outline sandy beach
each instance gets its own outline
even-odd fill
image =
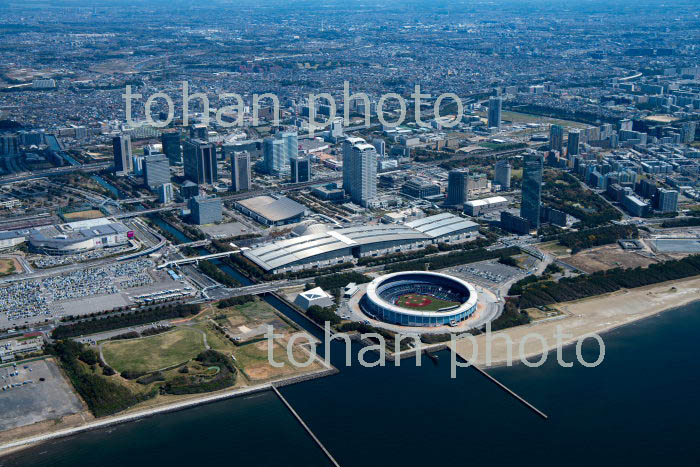
[[[472,359],[472,344],[467,340],[458,340],[455,346],[456,353],[461,357],[481,367],[502,366],[508,363],[508,347],[512,350],[514,364],[518,360],[522,343],[525,337],[522,354],[531,362],[537,362],[543,350],[547,352],[556,348],[557,342],[556,335],[558,330],[567,336],[560,339],[564,345],[574,343],[582,336],[592,333],[601,334],[607,331],[692,302],[700,299],[700,276],[680,281],[668,282],[640,288],[622,290],[606,295],[556,305],[564,314],[563,318],[542,320],[526,325],[495,332],[491,335],[491,361],[488,365],[486,351],[486,335],[476,336],[477,349],[476,356]],[[541,339],[525,338],[529,334],[538,334],[546,340],[547,345],[544,350]],[[509,337],[512,343],[509,347],[505,336]]]

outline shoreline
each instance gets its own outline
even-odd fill
[[[325,367],[323,369],[313,372],[278,379],[246,387],[224,390],[223,392],[204,395],[187,400],[175,402],[152,408],[139,410],[133,412],[110,416],[89,422],[80,426],[47,432],[13,441],[0,445],[0,458],[5,455],[36,446],[46,441],[67,437],[77,434],[135,421],[156,415],[183,410],[198,406],[272,390],[273,386],[282,387],[314,379],[333,375],[338,373],[338,369]]]
[[[624,326],[700,301],[700,277],[695,277],[679,281],[670,281],[632,289],[625,289],[601,296],[591,297],[571,302],[564,302],[552,305],[566,315],[558,319],[537,321],[527,325],[509,328],[492,333],[492,357],[488,365],[483,350],[486,345],[486,336],[480,335],[475,337],[477,345],[476,359],[472,355],[472,347],[469,341],[461,340],[454,346],[447,342],[449,350],[453,347],[458,356],[483,369],[514,366],[522,363],[521,356],[533,363],[537,363],[536,357],[549,358],[549,354],[557,348],[555,333],[559,326],[567,338],[561,340],[561,348],[576,344],[583,337],[594,333],[598,335],[604,334]],[[538,334],[546,340],[547,345],[543,347],[538,339],[523,339],[531,334]],[[509,365],[508,354],[508,346],[513,356]],[[510,346],[507,345],[506,338],[510,339]],[[519,349],[525,350],[520,354]]]

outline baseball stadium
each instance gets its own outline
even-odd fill
[[[477,306],[477,294],[475,288],[467,282],[455,277],[440,273],[420,271],[410,271],[390,274],[378,277],[368,284],[364,295],[360,300],[360,307],[364,313],[374,318],[388,323],[409,326],[434,326],[455,325],[471,316]]]

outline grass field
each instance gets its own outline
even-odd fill
[[[88,220],[100,218],[104,217],[104,215],[101,211],[92,209],[94,210],[79,211],[67,213],[63,213],[63,217],[68,221],[73,221]]]
[[[261,381],[293,374],[302,371],[310,371],[322,368],[317,362],[312,363],[309,367],[303,368],[298,368],[292,365],[287,355],[287,338],[283,338],[274,340],[273,351],[273,357],[276,362],[283,363],[282,367],[276,368],[271,365],[268,360],[268,341],[264,340],[243,345],[237,348],[234,354],[237,362],[244,370],[247,376],[253,381]],[[309,357],[309,354],[301,349],[299,345],[307,343],[307,339],[298,339],[295,343],[292,354],[298,363],[305,363]]]
[[[201,351],[205,350],[202,334],[199,330],[183,327],[155,336],[145,338],[105,342],[103,346],[103,354],[107,364],[120,372],[127,370],[142,372],[150,372],[184,362],[197,356]]]
[[[422,311],[436,311],[443,308],[459,305],[459,302],[450,301],[439,299],[429,295],[417,294],[408,294],[398,297],[396,305],[403,308]]]
[[[553,124],[558,124],[565,127],[580,128],[585,128],[590,125],[584,123],[561,119],[518,112],[503,110],[502,113],[502,120],[509,121],[515,123],[521,123],[525,124],[530,123]],[[482,116],[487,116],[487,112],[485,111],[478,113]]]
[[[0,276],[10,275],[18,271],[18,266],[15,259],[10,258],[0,258]]]

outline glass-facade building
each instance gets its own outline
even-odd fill
[[[522,193],[522,198],[520,216],[530,222],[532,228],[537,228],[540,224],[541,194],[544,158],[539,154],[534,153],[525,155],[523,166]]]

